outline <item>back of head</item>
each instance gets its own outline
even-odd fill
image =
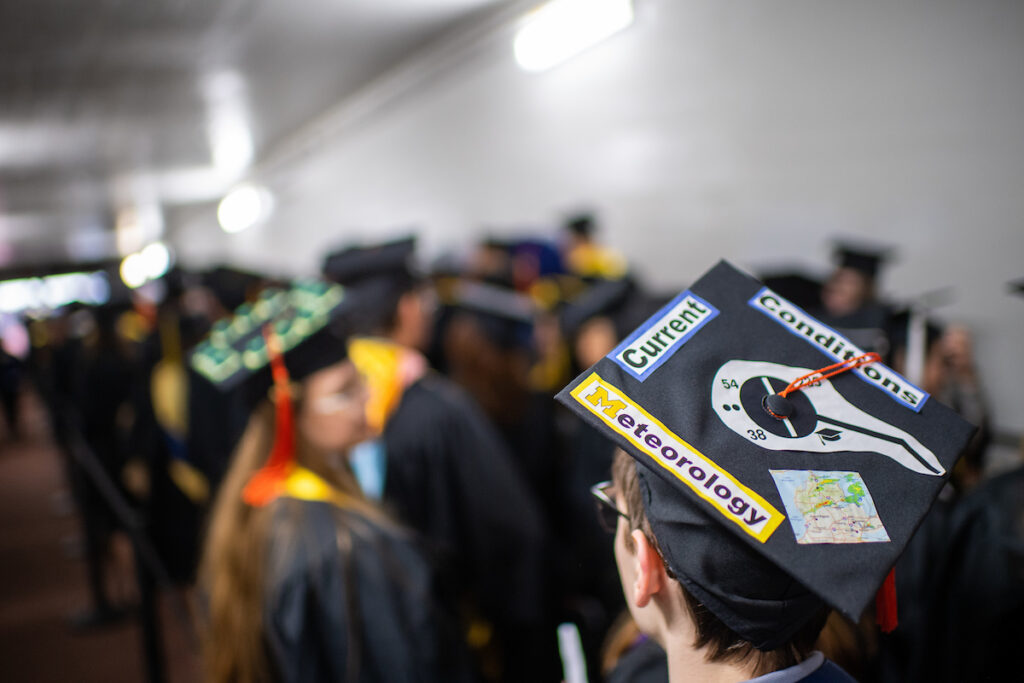
[[[751,642],[750,635],[742,636],[728,626],[687,587],[695,588],[704,595],[709,595],[682,576],[677,576],[669,570],[670,578],[679,582],[686,610],[693,623],[695,635],[693,649],[703,651],[705,660],[712,663],[733,663],[746,667],[756,676],[795,665],[810,654],[830,612],[823,602],[799,588],[794,598],[805,602],[802,618],[794,613],[792,622],[783,633],[767,633],[758,643]],[[612,470],[613,482],[625,505],[630,529],[640,529],[664,558],[664,553],[646,512],[645,500],[651,497],[641,467],[621,449],[616,449]],[[721,537],[715,539],[718,546],[711,555],[705,547],[686,548],[686,553],[698,559],[702,565],[716,564],[727,565],[741,562],[745,568],[742,583],[762,591],[771,583],[779,581],[781,572],[743,548],[735,547],[723,553]],[[780,579],[792,585],[792,579]]]

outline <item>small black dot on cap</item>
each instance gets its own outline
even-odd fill
[[[765,397],[763,404],[769,414],[780,419],[789,417],[793,412],[793,405],[788,399],[778,394],[772,394]]]

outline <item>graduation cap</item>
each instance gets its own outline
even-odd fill
[[[795,269],[760,274],[760,278],[763,283],[795,304],[806,310],[818,308],[821,304],[821,292],[823,284],[819,278],[807,274]]]
[[[591,238],[595,232],[596,222],[591,213],[578,213],[568,217],[565,222],[565,229],[570,233],[585,238]]]
[[[350,328],[349,319],[358,309],[359,302],[353,291],[338,285],[317,280],[296,281],[290,288],[273,287],[265,289],[255,302],[242,304],[231,317],[215,323],[206,339],[196,346],[189,360],[190,369],[221,395],[242,400],[249,408],[265,396],[272,383],[271,360],[273,355],[267,345],[266,328],[272,329],[285,364],[295,380],[346,358],[346,341]]]
[[[351,246],[332,252],[325,257],[322,267],[322,272],[327,278],[344,285],[349,285],[364,281],[383,277],[395,279],[413,279],[411,260],[415,251],[415,237],[407,237],[393,241],[374,245],[358,246]]]
[[[891,257],[891,249],[861,244],[856,244],[840,242],[834,246],[834,259],[839,267],[856,270],[872,278],[876,276],[881,265]]]
[[[450,300],[447,304],[458,310],[468,313],[476,319],[483,332],[490,340],[501,348],[507,349],[519,347],[528,348],[531,344],[533,325],[539,310],[530,297],[508,288],[486,283],[463,280],[454,289]]]
[[[416,287],[420,280],[412,265],[412,258],[415,251],[415,237],[409,237],[373,245],[352,246],[330,253],[323,262],[322,273],[326,278],[349,288],[357,288],[361,306],[357,306],[350,318],[352,330],[356,333],[373,334],[389,324],[393,317],[399,298]]]
[[[204,273],[199,278],[200,282],[208,288],[226,310],[233,311],[247,301],[254,292],[261,288],[266,279],[263,275],[226,265],[219,265]]]
[[[563,333],[569,337],[575,335],[588,320],[598,316],[614,314],[629,297],[634,290],[634,284],[630,279],[594,280],[583,292],[562,307],[559,318]]]
[[[589,280],[587,288],[569,302],[563,305],[559,314],[559,320],[564,334],[569,338],[577,334],[586,322],[596,317],[607,317],[613,324],[617,337],[621,339],[654,311],[661,308],[667,299],[647,293],[630,277],[615,279],[603,279]]]
[[[635,458],[646,511],[668,566],[694,596],[741,637],[763,650],[779,647],[827,604],[856,621],[884,581],[891,588],[891,569],[944,484],[973,428],[955,413],[806,312],[756,280],[722,261],[641,325],[615,349],[563,389],[558,398]]]

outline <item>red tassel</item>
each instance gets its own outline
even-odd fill
[[[275,415],[275,439],[267,464],[252,475],[243,490],[242,497],[247,504],[255,506],[263,506],[277,498],[283,490],[284,482],[291,470],[294,460],[295,426],[290,391],[289,377],[280,348],[280,343],[269,324],[264,331],[274,385]]]
[[[876,621],[883,633],[890,633],[898,626],[897,603],[894,569],[891,569],[876,596]]]

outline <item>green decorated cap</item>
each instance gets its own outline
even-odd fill
[[[318,280],[301,280],[293,283],[290,288],[266,288],[254,302],[243,304],[230,317],[215,324],[206,339],[197,346],[190,358],[190,367],[193,372],[223,393],[239,393],[247,401],[254,402],[265,395],[271,384],[270,361],[263,328],[270,326],[280,341],[284,359],[292,378],[296,380],[346,358],[347,316],[358,300],[353,291],[339,285]]]

